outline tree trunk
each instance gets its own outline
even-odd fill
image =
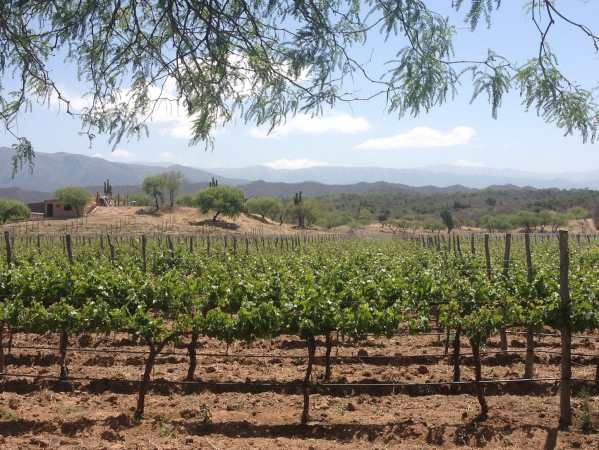
[[[60,380],[63,381],[68,378],[68,370],[66,364],[66,358],[68,342],[68,334],[65,330],[60,335],[59,351],[60,365]]]
[[[13,342],[13,338],[14,334],[13,329],[8,325],[7,324],[9,338],[8,343],[8,354],[10,355],[12,351]]]
[[[526,348],[525,365],[525,369],[524,378],[532,379],[535,375],[534,366],[534,327],[528,325],[526,333]]]
[[[0,373],[4,373],[5,371],[5,364],[4,345],[3,339],[4,337],[4,329],[5,325],[3,321],[1,324],[0,322]]]
[[[501,351],[503,352],[507,352],[508,348],[507,337],[506,327],[501,327],[500,330],[500,343]]]
[[[474,363],[476,388],[477,392],[477,397],[480,405],[481,411],[479,417],[482,420],[486,420],[488,413],[488,405],[485,398],[484,393],[484,388],[481,383],[482,379],[482,371],[480,355],[480,343],[474,340],[470,340],[473,355]]]
[[[326,338],[325,345],[326,343],[325,363],[325,370],[324,379],[325,381],[329,381],[331,376],[331,360],[332,340],[332,336],[330,332],[326,334]]]
[[[143,418],[145,403],[145,397],[148,390],[150,379],[151,374],[153,369],[158,352],[155,346],[152,344],[150,347],[150,352],[148,357],[146,361],[145,368],[142,380],[140,386],[138,394],[137,406],[134,415],[134,420],[139,421]]]
[[[460,382],[460,342],[461,328],[459,325],[456,329],[453,344],[453,365],[454,363],[453,372],[453,382]]]
[[[188,373],[187,374],[186,381],[193,381],[195,377],[195,371],[197,366],[196,349],[198,338],[198,333],[193,332],[191,336],[191,341],[188,347],[189,361]]]
[[[445,356],[447,356],[448,352],[450,335],[450,329],[449,326],[446,330],[445,342],[444,355]]]
[[[218,216],[219,216],[220,212],[217,212],[213,217],[212,221],[214,222],[216,221]]]
[[[308,359],[307,365],[306,372],[303,384],[303,396],[304,400],[303,407],[303,411],[301,421],[303,425],[308,423],[309,417],[309,405],[310,385],[310,381],[312,370],[316,344],[313,335],[307,339]]]

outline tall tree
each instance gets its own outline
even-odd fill
[[[211,210],[215,213],[212,220],[215,221],[220,214],[230,217],[235,217],[239,215],[244,205],[245,201],[244,195],[242,191],[236,188],[228,186],[214,186],[203,190],[198,193],[195,199],[195,203],[204,214]]]
[[[164,181],[164,187],[168,191],[169,201],[170,208],[174,207],[177,192],[179,191],[185,179],[183,174],[178,171],[170,171],[162,174]]]
[[[492,116],[496,116],[507,91],[518,91],[525,109],[534,108],[539,116],[568,133],[578,132],[584,141],[595,141],[599,127],[599,113],[592,82],[586,87],[563,71],[549,44],[559,36],[551,31],[558,27],[568,28],[590,42],[596,54],[599,47],[599,36],[588,26],[573,17],[571,2],[528,0],[526,14],[537,33],[537,44],[524,64],[516,64],[512,55],[501,55],[490,49],[484,56],[455,55],[454,40],[478,39],[472,32],[483,22],[492,27],[492,17],[515,3],[498,0],[395,0],[333,0],[318,2],[239,0],[207,2],[174,0],[9,0],[0,2],[0,80],[10,75],[15,82],[0,85],[0,118],[15,140],[15,169],[33,160],[33,149],[26,137],[17,133],[15,118],[34,102],[58,101],[66,113],[79,118],[90,140],[98,134],[108,135],[114,146],[124,137],[142,135],[157,105],[164,102],[178,106],[193,119],[192,143],[209,142],[215,128],[235,118],[273,128],[298,111],[319,113],[337,103],[381,97],[385,110],[398,115],[417,115],[451,100],[462,87],[470,85],[473,99],[487,95]],[[85,106],[78,108],[49,68],[59,62],[78,75],[86,87]],[[398,48],[397,53],[376,65],[362,63],[362,56],[373,34],[382,35],[390,48]],[[359,78],[369,83],[369,89],[345,81]],[[457,20],[446,17],[448,8],[453,9]]]
[[[145,178],[142,183],[142,189],[146,194],[154,199],[154,205],[156,210],[160,210],[160,204],[164,201],[164,197],[165,179],[160,175],[153,175]]]
[[[453,216],[450,210],[449,209],[445,209],[441,211],[440,215],[441,219],[443,222],[449,233],[455,228],[455,224]]]
[[[247,211],[254,214],[259,214],[264,220],[266,216],[272,219],[280,216],[283,206],[281,200],[273,197],[254,197],[247,200],[246,205]]]

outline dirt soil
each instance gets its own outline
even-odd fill
[[[155,383],[147,398],[145,419],[138,425],[131,420],[136,400],[136,386],[130,382],[119,383],[105,379],[139,380],[143,370],[145,346],[132,343],[125,334],[71,338],[68,356],[70,384],[26,377],[22,375],[57,375],[59,371],[57,354],[58,338],[54,333],[42,336],[16,334],[6,372],[20,375],[4,378],[0,385],[0,449],[46,448],[89,449],[265,449],[294,448],[305,449],[472,448],[599,448],[599,435],[595,430],[582,431],[584,410],[594,425],[599,426],[599,396],[578,393],[573,399],[574,423],[568,432],[558,430],[558,400],[555,382],[487,387],[490,415],[486,421],[477,421],[478,405],[475,396],[462,390],[452,392],[447,386],[433,385],[390,392],[376,388],[354,389],[342,388],[311,394],[310,421],[305,427],[299,424],[303,398],[296,385],[303,381],[306,349],[302,341],[291,337],[231,346],[227,353],[233,357],[216,356],[227,352],[226,346],[216,341],[201,339],[196,379],[205,382],[234,382],[230,385],[192,386]],[[333,349],[332,383],[431,383],[451,380],[452,366],[444,354],[443,336],[401,336],[390,339],[373,339],[353,345],[346,342]],[[483,358],[484,378],[520,378],[523,373],[523,354],[499,355],[496,341],[491,341]],[[184,381],[188,365],[184,343],[167,347],[159,357],[153,375],[154,380]],[[573,340],[573,377],[594,380],[599,338]],[[545,336],[537,341],[539,351],[536,368],[538,377],[559,377],[559,353],[559,339]],[[463,341],[462,380],[472,379],[470,349]],[[321,382],[324,348],[319,346],[313,382]],[[512,350],[523,350],[524,336],[512,334],[509,339]],[[271,387],[252,389],[255,383],[274,383]]]
[[[308,230],[300,230],[289,224],[282,224],[250,214],[242,214],[234,219],[222,217],[216,225],[205,224],[211,222],[213,214],[202,214],[197,208],[183,207],[162,210],[159,214],[140,214],[141,207],[98,207],[86,217],[75,219],[31,221],[14,223],[5,225],[4,229],[48,233],[56,232],[104,233],[118,233],[122,232],[131,233],[167,232],[213,234],[236,234],[283,235],[309,232],[313,233],[323,232],[316,228]],[[222,221],[239,226],[232,229],[223,226]]]

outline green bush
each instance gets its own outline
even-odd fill
[[[194,204],[199,207],[202,212],[215,211],[212,221],[216,221],[217,217],[222,214],[229,217],[235,217],[239,215],[244,205],[245,201],[244,195],[242,191],[236,188],[228,186],[214,186],[199,192],[194,199]]]
[[[266,216],[272,219],[278,219],[280,215],[283,208],[282,202],[280,200],[273,197],[254,197],[249,199],[246,203],[246,208],[249,213],[260,215],[263,220]]]
[[[160,175],[155,175],[144,178],[142,185],[142,189],[147,195],[153,199],[155,208],[157,211],[164,200],[164,191],[166,187],[166,182],[164,177]]]
[[[192,195],[184,195],[177,198],[176,203],[181,206],[185,206],[189,207],[194,206],[194,199]]]
[[[11,199],[0,199],[0,223],[4,224],[10,219],[25,219],[29,217],[30,213],[30,209],[23,203],[19,201]]]
[[[81,216],[87,204],[89,204],[92,200],[92,194],[84,188],[76,187],[66,187],[56,191],[55,194],[58,200],[65,205],[71,206],[76,212],[77,216]]]

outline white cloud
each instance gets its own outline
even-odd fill
[[[111,152],[111,154],[112,158],[117,159],[122,159],[127,160],[132,159],[135,157],[132,153],[125,149],[121,148],[116,148],[115,150]]]
[[[327,165],[327,163],[321,161],[308,159],[281,159],[262,164],[273,169],[281,170],[283,169],[290,170],[294,170],[312,167],[321,166]]]
[[[157,101],[157,102],[148,118],[149,122],[158,125],[160,134],[179,139],[184,139],[189,140],[192,136],[192,131],[193,117],[187,116],[187,110],[178,101],[177,96],[176,83],[173,78],[168,78],[162,86],[153,85],[149,87],[148,92],[149,98]],[[79,94],[70,89],[60,86],[60,92],[70,101],[70,107],[72,111],[79,111],[92,106],[90,97]],[[128,103],[132,102],[132,91],[128,89],[124,89],[118,93],[118,103]],[[51,103],[57,108],[64,108],[64,105],[59,102],[55,93],[51,95]]]
[[[174,161],[175,159],[175,155],[172,153],[167,151],[166,152],[162,152],[159,156],[162,161]]]
[[[136,160],[136,156],[131,152],[123,148],[116,148],[115,150],[106,154],[99,153],[95,153],[91,156],[105,159],[110,161],[121,162],[125,161],[127,162]]]
[[[451,162],[450,165],[455,167],[472,168],[476,168],[487,167],[487,165],[481,162],[474,161],[461,159]]]
[[[167,135],[173,138],[180,139],[191,139],[193,134],[192,129],[192,119],[187,117],[177,117],[170,120],[165,120],[157,122],[162,125],[160,132],[163,135]],[[153,119],[154,123],[157,121]]]
[[[305,114],[299,114],[287,120],[287,122],[276,128],[269,134],[268,129],[263,127],[259,128],[253,127],[249,132],[250,136],[258,139],[279,138],[292,134],[324,134],[328,133],[345,134],[355,134],[369,130],[371,126],[367,119],[363,117],[355,117],[348,114],[344,114],[321,117],[315,117]]]
[[[390,137],[371,139],[367,140],[355,147],[359,149],[386,150],[408,149],[418,149],[429,148],[450,147],[467,144],[475,136],[476,132],[472,127],[464,126],[459,126],[445,132],[428,127],[416,127],[404,133],[400,133]]]

